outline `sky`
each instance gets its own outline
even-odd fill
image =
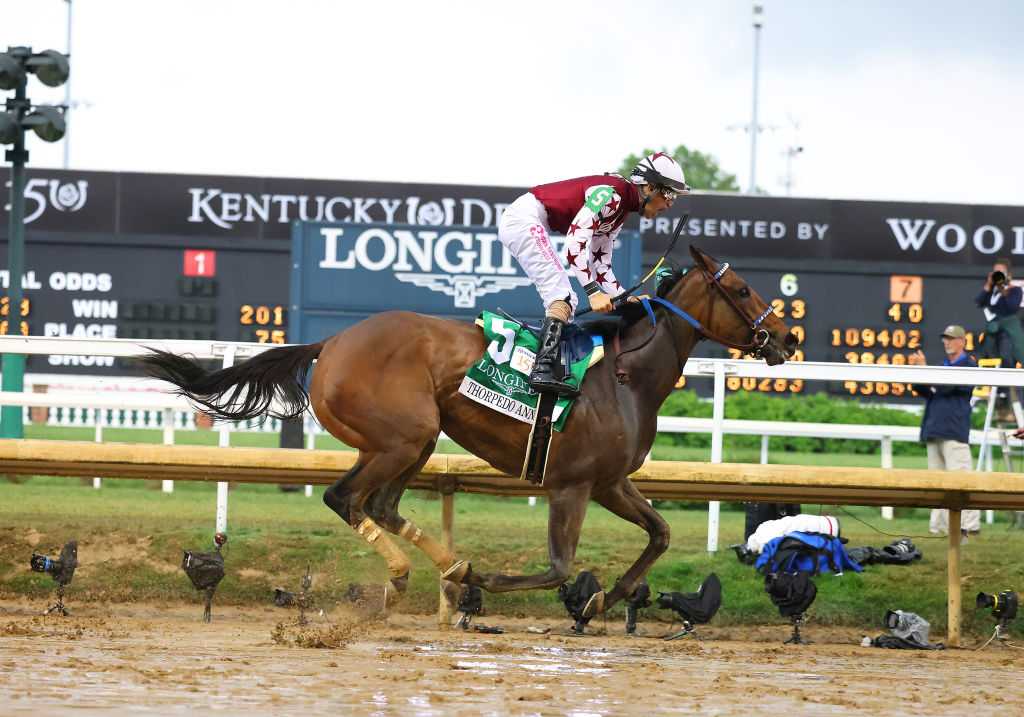
[[[681,144],[710,154],[746,189],[750,183],[754,58],[753,2],[742,0],[448,1],[208,0],[73,0],[70,165],[71,169],[524,186],[616,169],[629,153]],[[1024,2],[927,0],[838,2],[827,0],[765,0],[759,58],[757,186],[774,195],[791,195],[829,198],[1023,205],[1024,199],[1024,54],[1018,49],[1024,29]],[[0,0],[0,46],[67,49],[67,0]],[[30,167],[62,167],[65,150],[32,137]],[[36,102],[63,102],[64,88],[48,89],[33,79],[28,94]]]

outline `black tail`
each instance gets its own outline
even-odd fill
[[[177,393],[204,407],[213,417],[229,420],[249,420],[268,413],[272,402],[276,397],[283,409],[269,414],[278,418],[287,419],[300,417],[309,405],[309,398],[305,385],[310,366],[320,353],[323,342],[314,344],[282,347],[269,350],[235,366],[210,372],[204,369],[196,360],[158,350],[138,360],[148,375],[175,384]]]

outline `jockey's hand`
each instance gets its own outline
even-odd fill
[[[599,313],[608,313],[614,308],[610,297],[605,292],[596,292],[588,297],[591,309],[592,310]]]
[[[1016,439],[1024,439],[1024,428],[1019,428],[1014,431],[1012,435]]]

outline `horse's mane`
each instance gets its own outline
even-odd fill
[[[580,326],[590,332],[601,336],[606,340],[611,340],[615,335],[625,331],[641,320],[648,320],[647,312],[642,305],[631,302],[623,304],[608,315],[587,321],[581,321]],[[665,297],[688,272],[684,269],[674,268],[672,274],[662,279],[657,286],[656,295],[661,298]],[[653,306],[656,311],[659,307]]]

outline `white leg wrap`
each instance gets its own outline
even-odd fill
[[[391,578],[399,578],[408,575],[411,565],[407,556],[399,549],[385,532],[371,518],[367,517],[355,528],[357,533],[381,555],[386,560]]]
[[[425,534],[422,530],[407,520],[399,531],[399,535],[411,542],[428,556],[441,572],[449,569],[456,561],[455,555],[429,535]]]

